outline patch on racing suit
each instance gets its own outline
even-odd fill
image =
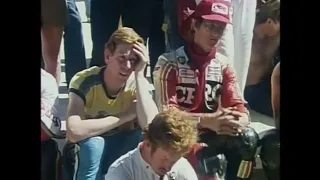
[[[212,61],[208,67],[206,71],[207,75],[206,76],[205,97],[205,103],[207,110],[211,111],[215,111],[217,108],[217,98],[219,94],[221,91],[223,77],[222,76],[221,64],[214,61]]]

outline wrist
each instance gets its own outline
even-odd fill
[[[140,78],[138,79],[142,78],[146,78],[144,76],[144,71],[142,70],[140,71],[134,72],[135,74],[135,78]]]

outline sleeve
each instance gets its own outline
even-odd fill
[[[164,56],[160,56],[156,65],[154,69],[153,75],[155,92],[155,99],[159,110],[162,111],[164,107],[171,106],[171,105],[176,106],[177,106],[176,95],[177,75],[177,71],[176,66],[172,63],[169,62]]]
[[[74,75],[69,84],[69,92],[71,92],[77,94],[84,102],[86,105],[86,93],[84,79],[85,79],[83,75],[79,73],[82,73],[80,72],[75,75]]]
[[[231,66],[227,64],[227,65],[224,66],[222,70],[223,72],[222,94],[221,100],[223,108],[224,107],[236,107],[239,111],[244,113],[248,113],[248,111],[246,107],[245,106],[245,102],[243,98],[238,84],[236,75],[234,71]]]
[[[134,178],[130,178],[129,174],[127,172],[123,167],[123,166],[119,165],[121,166],[111,167],[110,167],[107,174],[106,175],[104,179],[111,180],[131,180]]]
[[[180,166],[179,164],[179,169],[178,173],[179,171],[178,178],[176,179],[183,180],[198,180],[198,179],[197,175],[195,171],[191,165],[187,160],[183,158],[181,161]]]

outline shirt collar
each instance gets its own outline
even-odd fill
[[[141,154],[141,147],[143,143],[142,141],[141,144],[140,142],[137,148],[138,158],[140,163],[139,163],[141,167],[142,168],[147,172],[151,173],[156,179],[160,179],[160,176],[156,174],[152,168],[143,158]]]

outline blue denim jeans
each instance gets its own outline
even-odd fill
[[[74,0],[67,0],[68,18],[68,22],[65,28],[64,33],[64,40],[65,62],[65,69],[67,85],[69,85],[69,83],[71,79],[76,73],[85,69],[86,69],[86,60],[84,43],[82,31],[82,27],[80,15]]]
[[[167,35],[169,47],[168,49],[171,50],[175,50],[180,47],[185,45],[185,41],[180,37],[178,29],[178,25],[177,8],[177,0],[164,0],[163,9],[164,7],[164,13],[167,18],[168,29],[167,30]]]
[[[104,137],[98,136],[89,138],[81,141],[73,148],[68,149],[68,146],[64,150],[64,180],[72,180],[74,175],[76,180],[103,180],[104,176],[107,172],[109,167],[116,159],[137,147],[138,143],[142,141],[142,134],[141,129],[134,129],[136,130],[126,131],[112,136]],[[70,165],[74,166],[70,168]],[[69,166],[68,170],[67,166]],[[66,171],[68,171],[66,175]]]

